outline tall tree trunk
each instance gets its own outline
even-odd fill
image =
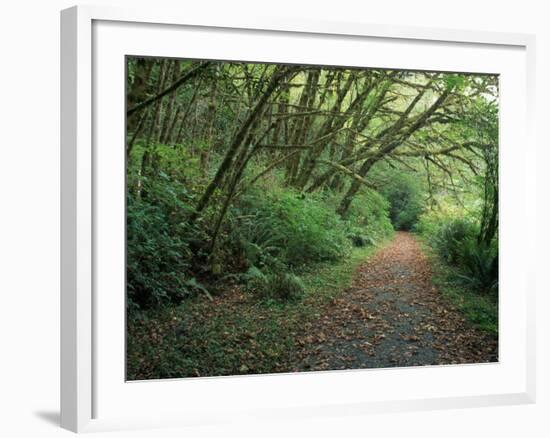
[[[193,94],[189,103],[188,103],[185,111],[181,117],[179,123],[179,127],[177,131],[177,134],[175,138],[175,144],[179,144],[183,142],[184,129],[190,113],[194,106],[202,81],[203,80],[199,79],[198,83],[195,87]]]
[[[126,105],[128,109],[143,101],[147,98],[149,92],[151,72],[155,63],[149,61],[145,58],[137,58],[135,62],[134,80],[132,84],[127,84],[127,96]],[[127,131],[135,131],[136,127],[139,123],[136,118],[127,117]]]
[[[209,162],[210,153],[214,145],[214,128],[216,120],[217,107],[216,102],[218,88],[217,87],[217,80],[213,80],[212,82],[208,106],[208,112],[206,125],[205,142],[201,151],[199,160],[201,173],[205,176]]]
[[[159,121],[161,108],[160,101],[156,101],[156,103],[151,114],[150,123],[148,134],[146,139],[144,152],[142,157],[140,169],[137,181],[136,191],[137,197],[143,197],[143,178],[147,175],[149,167],[151,166],[154,149],[154,144],[155,135]],[[157,90],[161,90],[163,86],[166,72],[167,60],[163,59],[159,66]]]
[[[128,140],[126,148],[126,157],[128,158],[130,155],[134,144],[141,132],[145,124],[145,122],[148,116],[149,116],[149,112],[148,111],[144,113],[143,113],[130,139]]]
[[[173,116],[175,102],[176,100],[176,88],[168,96],[168,102],[165,113],[163,121],[159,139],[160,143],[166,143],[166,140]],[[174,60],[172,66],[171,83],[174,83],[179,75],[179,66],[180,62],[178,60]]]
[[[307,111],[308,105],[311,99],[312,83],[314,79],[314,75],[311,70],[305,73],[305,80],[298,104],[298,108],[296,108],[296,112],[303,112]],[[291,135],[289,141],[290,144],[299,144],[299,140],[302,128],[305,121],[305,117],[296,117],[291,124]],[[300,154],[296,154],[293,159],[287,162],[286,180],[288,184],[292,184],[296,176],[300,161]]]

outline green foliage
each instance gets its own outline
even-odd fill
[[[494,240],[491,245],[484,242],[478,242],[471,237],[465,239],[461,246],[460,257],[460,265],[462,272],[458,276],[465,284],[475,290],[490,292],[497,292],[498,284],[498,252]]]
[[[268,272],[267,274],[263,272],[255,266],[251,266],[246,273],[240,277],[245,283],[248,290],[252,292],[261,299],[270,300],[283,300],[281,301],[295,300],[301,297],[305,291],[305,287],[301,279],[297,276],[291,273],[283,272]]]
[[[446,222],[441,223],[432,235],[431,240],[432,244],[436,249],[440,256],[447,262],[451,264],[457,264],[461,259],[465,242],[473,239],[475,235],[475,226],[471,223],[463,219],[451,219]]]
[[[461,74],[445,74],[443,79],[448,89],[456,89],[460,90],[461,89],[467,84],[467,80],[465,76]]]
[[[253,265],[246,272],[239,277],[247,286],[253,290],[262,289],[267,287],[268,282],[268,278],[260,269]]]
[[[170,148],[158,144],[158,159],[167,173],[161,172],[154,178],[139,177],[136,168],[144,151],[140,146],[136,147],[132,159],[135,164],[128,178],[141,189],[138,196],[133,190],[128,192],[127,216],[128,220],[128,300],[131,308],[157,307],[170,302],[176,302],[195,293],[211,296],[199,279],[203,272],[239,280],[264,299],[291,300],[301,297],[304,288],[299,277],[293,273],[319,263],[343,260],[350,254],[352,246],[370,246],[387,238],[394,232],[389,219],[389,205],[383,196],[372,190],[365,191],[354,199],[348,217],[344,221],[335,211],[339,196],[328,194],[306,195],[277,183],[268,188],[252,188],[230,208],[221,236],[221,242],[216,255],[208,256],[209,233],[218,210],[213,204],[192,227],[187,220],[194,203],[193,194],[198,186],[196,171],[192,168],[187,174],[193,176],[193,185],[182,172],[179,156]]]
[[[141,192],[139,196],[129,190],[127,197],[127,294],[129,307],[154,307],[171,301],[176,302],[196,291],[207,293],[206,289],[188,272],[191,265],[192,252],[190,248],[190,230],[181,222],[184,214],[191,209],[185,188],[163,174],[153,181],[147,178],[142,178]]]
[[[397,229],[422,231],[450,270],[465,312],[481,324],[495,324],[488,294],[477,292],[496,290],[498,271],[497,245],[493,238],[498,232],[498,77],[487,75],[297,66],[129,57],[127,67],[127,107],[140,109],[127,117],[127,222],[128,376],[136,378],[231,374],[285,370],[285,362],[295,349],[294,338],[305,322],[318,319],[320,310],[349,283],[355,266]],[[456,208],[437,215],[427,210],[451,198]],[[168,94],[157,94],[176,79],[188,77]]]
[[[132,380],[140,379],[230,375],[257,373],[271,373],[290,369],[288,364],[294,357],[296,332],[319,318],[320,314],[328,303],[343,289],[350,286],[352,276],[358,265],[362,263],[372,254],[374,247],[353,249],[350,258],[319,264],[302,275],[303,292],[304,298],[299,300],[268,299],[260,303],[255,296],[242,295],[244,299],[235,306],[216,306],[207,301],[191,297],[177,306],[167,306],[130,315],[127,342],[127,379]],[[250,268],[246,274],[250,280],[267,276],[256,268]]]
[[[242,199],[233,210],[234,221],[230,238],[241,247],[248,263],[262,268],[266,266],[279,270],[284,267],[291,268],[300,268],[307,264],[340,259],[349,253],[351,245],[346,236],[346,226],[336,213],[323,200],[320,196],[312,195],[304,196],[291,189],[273,189],[269,191],[253,190]]]
[[[292,189],[272,185],[269,190],[256,189],[249,192],[239,201],[231,211],[228,219],[229,228],[228,245],[238,249],[249,269],[239,278],[260,297],[265,299],[290,300],[298,298],[303,294],[304,288],[301,279],[291,272],[302,271],[314,265],[325,262],[334,262],[348,258],[352,246],[370,246],[388,238],[394,232],[388,217],[389,203],[379,194],[370,190],[355,198],[346,221],[334,212],[337,198],[330,194],[318,195],[304,195]]]
[[[386,170],[381,177],[380,192],[388,201],[390,205],[389,213],[391,222],[396,230],[412,230],[424,208],[423,189],[418,175],[394,170]]]
[[[302,270],[312,264],[338,261],[349,255],[351,248],[351,243],[347,236],[349,230],[348,224],[339,218],[330,204],[330,200],[319,195],[303,195],[293,189],[273,187],[269,191],[259,190],[252,190],[237,203],[230,213],[228,221],[229,225],[228,244],[238,250],[249,268],[240,278],[258,297],[268,300],[295,300],[303,295],[305,288],[301,278],[291,272],[294,270]]]
[[[421,219],[417,227],[417,231],[424,235],[429,243],[444,262],[457,268],[456,279],[473,291],[485,293],[496,293],[498,288],[498,245],[495,239],[488,244],[478,240],[479,226],[470,220],[463,218],[456,218],[442,217],[435,214],[426,214]]]
[[[355,197],[350,206],[346,219],[347,235],[354,246],[359,247],[374,245],[392,236],[394,230],[389,217],[389,210],[390,204],[382,195],[373,190],[367,190]]]
[[[498,302],[493,295],[481,294],[461,279],[463,272],[460,268],[451,266],[443,262],[437,256],[433,258],[434,275],[432,279],[443,295],[446,298],[461,312],[470,323],[482,330],[494,334],[498,334]]]
[[[305,287],[303,281],[297,276],[291,273],[282,273],[275,273],[268,276],[268,286],[267,290],[269,298],[273,298],[283,300],[295,300],[300,298],[305,293]]]
[[[291,271],[306,271],[321,263],[333,263],[347,259],[351,252],[351,246],[371,246],[386,239],[392,235],[393,229],[388,216],[389,203],[377,192],[369,190],[354,199],[347,220],[342,220],[335,212],[336,198],[329,193],[324,195],[304,195],[292,189],[280,187],[275,184],[269,190],[263,189],[252,190],[238,202],[232,211],[228,221],[230,225],[229,242],[231,246],[241,248],[241,253],[249,267],[247,271],[238,278],[261,299],[292,300],[301,297],[305,288],[301,279]]]

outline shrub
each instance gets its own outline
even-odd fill
[[[495,243],[487,245],[483,242],[479,243],[471,237],[465,240],[461,246],[459,263],[462,271],[458,277],[466,284],[476,290],[487,292],[495,292],[498,287],[498,252]]]
[[[395,229],[400,230],[411,230],[418,220],[423,210],[424,203],[422,198],[423,190],[419,178],[414,175],[393,170],[386,170],[383,184],[381,184],[380,191],[383,196],[388,200],[390,206],[389,211],[389,216]]]
[[[370,236],[365,235],[359,228],[358,232],[355,227],[350,229],[350,234],[348,235],[354,247],[363,247],[376,244],[376,242],[374,238]]]
[[[434,213],[424,215],[418,223],[416,230],[422,233],[443,261],[457,268],[456,279],[476,292],[496,292],[498,285],[498,244],[496,239],[489,244],[477,241],[479,227],[470,220],[463,218],[451,218]]]
[[[360,247],[372,245],[391,236],[394,230],[389,217],[389,202],[380,194],[372,190],[368,190],[353,200],[350,206],[346,221],[347,231],[347,235],[354,246]]]
[[[248,289],[263,299],[290,300],[298,299],[304,292],[305,288],[301,279],[291,271],[302,270],[307,265],[338,260],[350,254],[353,237],[357,245],[374,243],[368,235],[368,230],[358,224],[352,232],[349,223],[342,220],[335,211],[334,205],[329,197],[321,195],[304,195],[292,189],[282,188],[275,185],[268,190],[253,189],[243,196],[230,211],[228,222],[228,245],[234,248],[238,248],[248,267],[247,271],[239,277]],[[361,243],[357,239],[364,239]],[[354,230],[356,235],[352,236]]]
[[[191,293],[199,291],[207,292],[190,273],[192,254],[189,243],[192,240],[190,230],[186,229],[182,217],[190,208],[185,190],[165,175],[160,175],[154,184],[144,178],[142,194],[138,197],[128,189],[127,204],[127,292],[129,309],[137,308],[154,307],[170,301],[178,301]]]
[[[291,273],[281,272],[270,272],[266,274],[253,265],[241,278],[245,283],[247,289],[255,294],[262,299],[275,299],[284,301],[297,299],[301,297],[305,291],[305,285],[299,277]]]
[[[129,201],[127,216],[127,279],[128,297],[131,303],[143,307],[157,305],[184,290],[185,279],[180,273],[186,271],[189,266],[188,262],[189,248],[186,242],[176,237],[171,235],[166,217],[163,211],[158,207],[139,202]]]
[[[450,264],[458,264],[463,248],[464,242],[468,239],[472,239],[476,233],[474,225],[463,219],[451,219],[451,220],[441,223],[431,237],[432,244],[443,259]]]
[[[327,206],[319,196],[303,196],[294,190],[276,189],[269,192],[254,190],[244,197],[232,211],[233,218],[229,237],[242,251],[249,265],[254,265],[262,268],[266,266],[280,270],[284,267],[298,268],[307,264],[316,262],[336,260],[348,254],[351,246],[346,234],[346,226],[333,209]]]
[[[268,278],[268,291],[269,297],[281,300],[294,300],[299,298],[305,293],[305,285],[299,277],[291,273],[273,273]]]
[[[240,276],[240,280],[244,282],[248,289],[255,292],[258,291],[264,291],[268,286],[268,277],[259,269],[255,266],[251,266],[244,274]]]

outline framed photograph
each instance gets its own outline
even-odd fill
[[[244,17],[239,21],[174,12],[142,11],[78,6],[61,12],[62,157],[61,426],[76,432],[216,423],[234,420],[288,418],[527,403],[535,402],[534,312],[531,256],[535,233],[535,145],[533,140],[534,36],[526,35],[284,19]]]

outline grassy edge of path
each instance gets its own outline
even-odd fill
[[[335,264],[328,263],[319,265],[308,271],[302,274],[302,279],[306,289],[306,296],[316,295],[320,298],[327,299],[331,299],[344,289],[351,286],[354,274],[359,266],[366,261],[379,249],[387,244],[391,239],[374,246],[368,246],[357,248],[353,248],[351,255]]]
[[[285,302],[259,299],[236,286],[211,302],[200,296],[185,301],[177,307],[145,312],[135,319],[128,322],[127,349],[127,376],[128,380],[269,373],[292,371],[292,363],[297,346],[295,342],[296,335],[308,329],[321,314],[325,305],[350,286],[358,266],[365,262],[380,248],[388,243],[390,239],[373,246],[354,248],[350,256],[336,263],[318,264],[300,274],[306,290],[301,300]]]
[[[432,282],[439,290],[445,299],[458,309],[468,322],[481,331],[497,336],[498,334],[498,302],[495,302],[489,297],[473,292],[462,284],[458,279],[458,270],[455,268],[444,263],[422,236],[413,234],[428,258],[432,269]]]

